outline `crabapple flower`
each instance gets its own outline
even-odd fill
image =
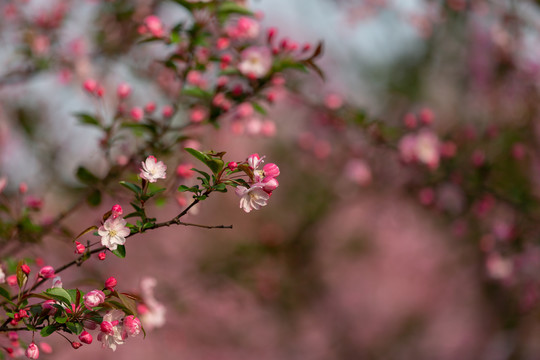
[[[98,335],[98,341],[102,342],[102,348],[109,348],[115,351],[118,345],[120,345],[124,343],[125,338],[122,333],[120,326],[118,325],[123,315],[123,312],[117,309],[111,311],[104,315],[103,320],[101,328],[100,326],[101,331]],[[105,326],[102,325],[105,323]]]
[[[257,153],[253,153],[255,154],[250,155],[247,160],[249,166],[252,170],[256,170],[261,162],[263,161],[263,157],[262,159]]]
[[[101,244],[107,248],[112,251],[116,250],[118,245],[124,245],[126,239],[124,238],[130,234],[130,230],[126,226],[126,221],[122,218],[118,217],[114,219],[110,218],[106,220],[104,224],[98,229],[98,233],[101,237]]]
[[[271,194],[279,185],[278,181],[275,178],[271,177],[267,177],[262,180],[263,190],[269,194]]]
[[[153,15],[149,15],[151,16],[147,16],[144,20],[144,24],[149,32],[154,36],[157,37],[161,37],[165,34],[164,33],[163,25],[161,21],[158,16]]]
[[[250,47],[241,52],[241,61],[239,65],[238,64],[238,69],[243,75],[254,78],[261,78],[267,75],[271,68],[272,64],[271,54],[268,48],[262,47]]]
[[[114,219],[123,214],[123,210],[121,206],[119,204],[115,204],[112,208],[111,210],[111,214],[113,218]]]
[[[0,284],[3,283],[7,282],[6,281],[6,276],[2,268],[0,268]]]
[[[39,350],[37,346],[34,342],[31,342],[25,352],[25,355],[30,359],[38,359],[39,357]]]
[[[139,334],[141,330],[141,324],[140,320],[132,315],[128,315],[130,316],[125,317],[123,321],[123,326],[124,330],[128,335],[133,337]]]
[[[98,290],[93,290],[84,295],[84,302],[85,306],[89,309],[91,309],[102,304],[105,300],[105,295],[102,291]]]
[[[117,285],[117,281],[116,278],[112,277],[109,277],[105,282],[105,287],[110,290],[112,291],[115,286]]]
[[[155,328],[162,327],[165,323],[166,308],[155,299],[153,290],[157,283],[156,278],[146,277],[141,280],[141,291],[144,304],[138,304],[138,311],[141,316],[141,321],[147,330],[151,330]]]
[[[236,189],[236,193],[240,198],[240,206],[247,214],[252,210],[258,210],[261,206],[266,206],[269,199],[269,194],[263,189],[264,185],[260,183],[257,183],[248,188],[239,185]]]
[[[158,162],[154,156],[150,156],[142,163],[142,167],[140,170],[140,177],[152,183],[157,181],[159,179],[166,179],[166,172],[167,166],[161,161]]]
[[[263,170],[265,177],[272,177],[274,178],[280,175],[280,171],[278,166],[276,164],[272,163],[267,163],[263,168]]]

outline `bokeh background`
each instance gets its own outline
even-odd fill
[[[213,195],[188,215],[188,221],[212,225],[233,224],[233,230],[180,227],[161,229],[128,239],[126,259],[92,260],[62,275],[65,285],[90,285],[114,275],[122,289],[137,292],[144,277],[156,278],[155,298],[166,307],[165,325],[149,330],[146,338],[132,338],[114,353],[97,343],[74,351],[61,337],[47,339],[55,352],[47,358],[158,359],[234,360],[251,359],[449,359],[539,359],[538,298],[539,251],[538,244],[538,100],[540,7],[535,1],[321,0],[253,0],[246,5],[262,14],[262,28],[277,27],[279,35],[302,43],[324,41],[324,56],[317,62],[325,73],[325,81],[313,74],[291,74],[292,87],[277,93],[278,100],[266,116],[276,123],[276,136],[269,136],[207,128],[200,148],[227,151],[226,159],[243,159],[255,151],[281,167],[280,184],[266,208],[246,214],[239,207],[235,193]],[[0,83],[0,173],[9,177],[6,193],[16,193],[19,182],[27,182],[31,194],[44,198],[43,222],[71,205],[81,190],[74,173],[81,164],[98,174],[105,171],[99,131],[80,125],[71,114],[94,106],[81,89],[81,81],[94,73],[108,79],[113,93],[115,81],[128,80],[133,86],[135,99],[160,101],[158,87],[145,77],[134,75],[133,69],[145,69],[162,49],[157,46],[140,46],[123,53],[120,48],[128,36],[115,27],[107,7],[114,3],[149,9],[169,25],[187,14],[175,3],[154,1],[80,1],[54,2],[68,13],[59,34],[59,42],[75,65],[70,73],[56,67],[37,72],[20,70],[19,48],[21,34],[1,23],[0,63],[6,72]],[[96,222],[116,202],[128,207],[126,193],[119,189],[96,208],[83,206],[65,217],[64,226],[75,233]],[[425,131],[438,138],[436,165],[407,160],[400,139]],[[50,236],[40,246],[26,246],[23,253],[43,258],[46,263],[59,264],[73,260],[71,242]],[[169,202],[151,208],[159,220],[167,220],[183,209],[173,197]],[[28,1],[23,11],[37,14],[53,6],[48,2]],[[195,163],[179,147],[176,159]],[[195,179],[175,179],[168,184],[195,184]],[[450,143],[456,148],[445,158],[442,144]],[[0,5],[5,13],[13,3],[4,0]],[[174,177],[174,161],[170,161],[169,176]],[[40,49],[33,37],[34,53]]]

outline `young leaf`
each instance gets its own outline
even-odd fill
[[[81,113],[75,113],[72,115],[76,116],[81,124],[91,125],[100,127],[101,126],[98,120],[93,116],[89,114],[80,112]]]
[[[73,241],[74,241],[78,239],[84,235],[90,232],[98,229],[97,226],[92,226],[82,231]]]
[[[50,288],[45,291],[44,294],[49,296],[57,300],[61,301],[70,306],[71,306],[71,297],[70,295],[65,289],[61,288]]]
[[[83,183],[87,185],[94,185],[95,183],[99,181],[99,179],[87,169],[85,167],[79,166],[76,172],[76,177]]]
[[[48,325],[50,326],[46,326],[41,330],[40,334],[42,337],[46,337],[49,336],[54,333],[57,329],[57,327],[53,325]]]
[[[116,250],[111,251],[114,255],[120,258],[125,258],[126,254],[125,246],[123,245],[118,245]]]
[[[139,195],[143,192],[142,191],[141,187],[135,184],[125,181],[121,181],[118,183],[123,186],[129,190],[133,192],[137,195]]]

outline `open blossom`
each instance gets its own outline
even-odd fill
[[[141,316],[141,321],[147,330],[151,330],[155,328],[162,327],[165,323],[166,308],[160,303],[156,299],[153,291],[157,283],[156,278],[146,277],[141,280],[141,287],[142,297],[144,301],[144,304],[139,304],[138,311]]]
[[[115,351],[118,345],[120,345],[124,343],[125,338],[122,333],[123,333],[119,323],[124,313],[117,309],[111,311],[104,315],[103,320],[101,328],[100,326],[101,331],[98,335],[98,341],[102,342],[102,348],[109,348]]]
[[[440,141],[435,133],[428,131],[422,131],[417,134],[409,134],[402,138],[399,144],[399,148],[402,159],[406,162],[418,161],[427,165],[431,168],[434,169],[438,167],[440,159]]]
[[[241,53],[241,61],[238,67],[239,71],[245,76],[257,78],[261,78],[267,75],[271,68],[272,64],[271,54],[269,49],[262,47],[249,47]]]
[[[140,170],[140,177],[150,182],[155,182],[159,179],[166,179],[166,172],[167,166],[161,161],[158,162],[154,156],[150,156],[142,163],[142,167]]]
[[[266,206],[269,199],[269,194],[263,189],[264,185],[260,183],[257,183],[248,188],[239,185],[236,189],[236,193],[240,198],[240,206],[247,214],[252,210],[258,210],[261,206]]]
[[[124,238],[130,234],[130,230],[126,226],[126,221],[122,218],[118,217],[114,219],[110,218],[98,229],[98,233],[101,237],[101,244],[107,248],[112,251],[116,250],[118,245],[124,245],[126,239]]]
[[[135,336],[139,334],[141,330],[141,321],[137,318],[132,315],[128,315],[130,316],[125,317],[123,321],[123,331],[124,331],[130,336]]]

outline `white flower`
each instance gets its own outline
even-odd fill
[[[98,233],[101,237],[101,244],[106,247],[111,251],[116,250],[118,245],[124,245],[126,239],[124,238],[130,234],[130,230],[126,226],[126,221],[122,218],[118,217],[114,219],[110,218],[98,229]]]
[[[147,330],[151,330],[155,328],[161,327],[165,324],[166,318],[166,308],[155,299],[153,290],[157,282],[155,278],[146,277],[141,280],[142,297],[145,303],[139,306],[138,310],[141,316],[141,321]]]
[[[122,328],[118,325],[124,314],[121,310],[116,309],[109,312],[103,316],[103,322],[111,324],[118,324],[113,326],[108,332],[101,331],[98,335],[98,339],[102,344],[102,348],[109,348],[115,351],[117,346],[123,344],[126,336],[123,333]]]
[[[271,56],[269,49],[262,47],[250,47],[243,51],[241,55],[242,60],[238,66],[239,71],[246,76],[257,78],[261,78],[265,76],[270,70],[272,65],[272,61]]]
[[[257,183],[248,188],[239,185],[236,189],[236,193],[240,198],[240,207],[247,213],[254,209],[257,210],[261,207],[266,206],[269,198],[269,194],[263,190],[263,184]]]
[[[159,179],[166,179],[166,172],[167,166],[161,161],[158,162],[154,156],[150,156],[142,163],[142,167],[140,170],[140,177],[150,182],[155,182]]]
[[[2,268],[0,268],[0,283],[5,283],[6,281],[6,276]]]

